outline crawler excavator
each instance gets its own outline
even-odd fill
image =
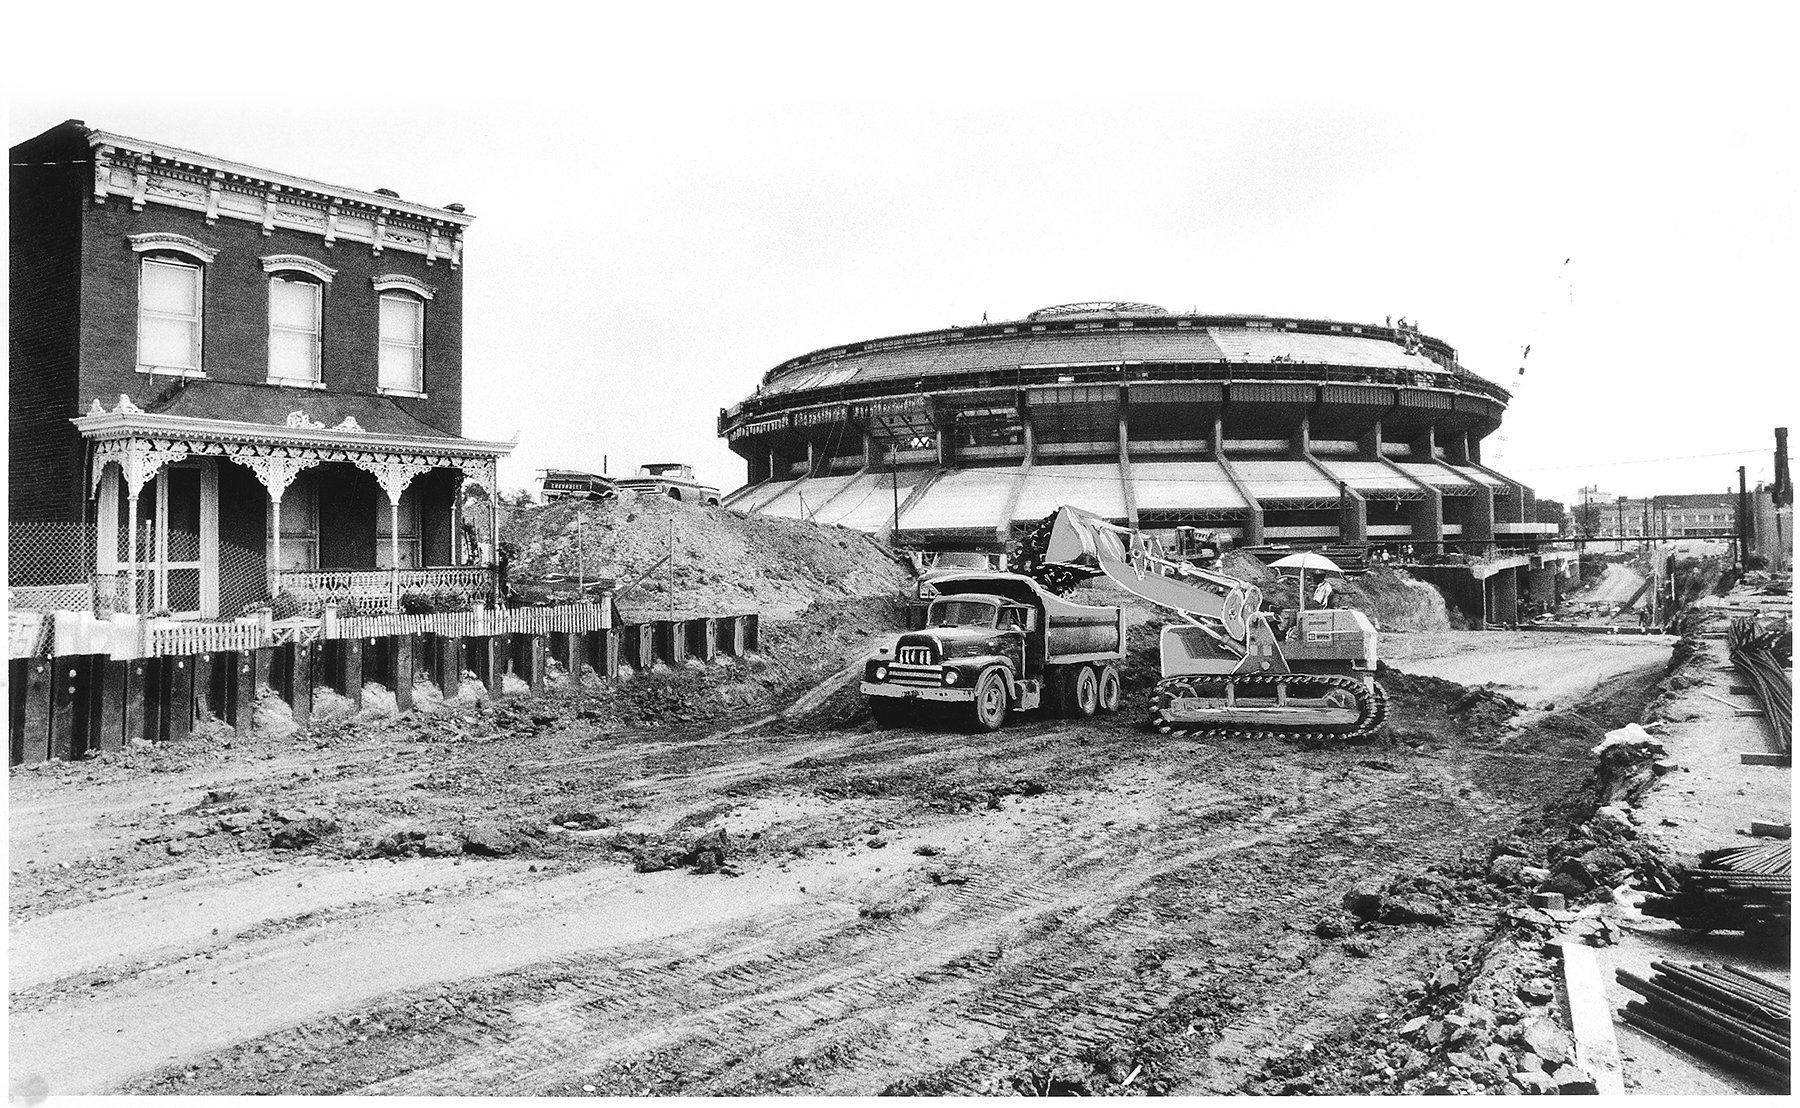
[[[1057,593],[1079,581],[1102,575],[1130,593],[1182,617],[1161,631],[1161,676],[1151,695],[1151,722],[1157,730],[1215,737],[1246,736],[1353,739],[1373,734],[1386,718],[1386,695],[1373,676],[1377,661],[1376,631],[1362,611],[1334,608],[1281,613],[1286,632],[1280,633],[1262,607],[1261,589],[1233,577],[1166,557],[1158,541],[1079,509],[1063,506],[1022,540],[1015,568]]]

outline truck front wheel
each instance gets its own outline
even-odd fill
[[[978,680],[975,687],[975,694],[969,708],[971,729],[978,733],[998,731],[1004,724],[1009,708],[1009,701],[1005,679],[998,668],[986,670]]]
[[[867,701],[871,716],[877,726],[885,729],[903,725],[908,721],[910,705],[905,699],[882,696],[868,696]]]

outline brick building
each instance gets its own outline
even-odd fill
[[[512,447],[461,437],[463,233],[473,219],[458,206],[430,207],[388,193],[338,187],[90,128],[73,119],[11,148],[9,505],[16,558],[21,525],[84,526],[95,589],[117,589],[120,607],[223,618],[282,591],[301,597],[378,592],[392,602],[407,587],[469,585],[458,508],[465,480],[493,492],[496,460]]]

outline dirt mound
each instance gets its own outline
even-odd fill
[[[751,517],[726,509],[700,507],[660,497],[597,502],[562,501],[508,509],[501,535],[521,550],[511,569],[511,584],[528,589],[556,577],[614,578],[623,589],[674,550],[674,608],[677,616],[759,612],[768,620],[791,619],[818,599],[895,595],[908,584],[908,574],[891,553],[860,532],[777,518]],[[657,618],[669,612],[669,566],[663,565],[617,599],[625,619]]]
[[[1335,589],[1332,606],[1363,610],[1379,630],[1424,632],[1452,630],[1452,623],[1441,593],[1434,587],[1394,567],[1377,563],[1359,576],[1333,578]],[[1221,557],[1221,572],[1255,584],[1264,591],[1265,609],[1272,611],[1299,606],[1298,579],[1281,574],[1250,554],[1233,551]],[[1308,574],[1308,592],[1317,586],[1317,579]]]

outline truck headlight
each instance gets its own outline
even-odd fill
[[[944,673],[943,680],[945,685],[956,685],[959,679],[957,672],[952,669],[947,669]]]
[[[874,670],[874,679],[877,681],[883,681],[887,679],[888,673],[888,668],[884,665],[877,665]]]

